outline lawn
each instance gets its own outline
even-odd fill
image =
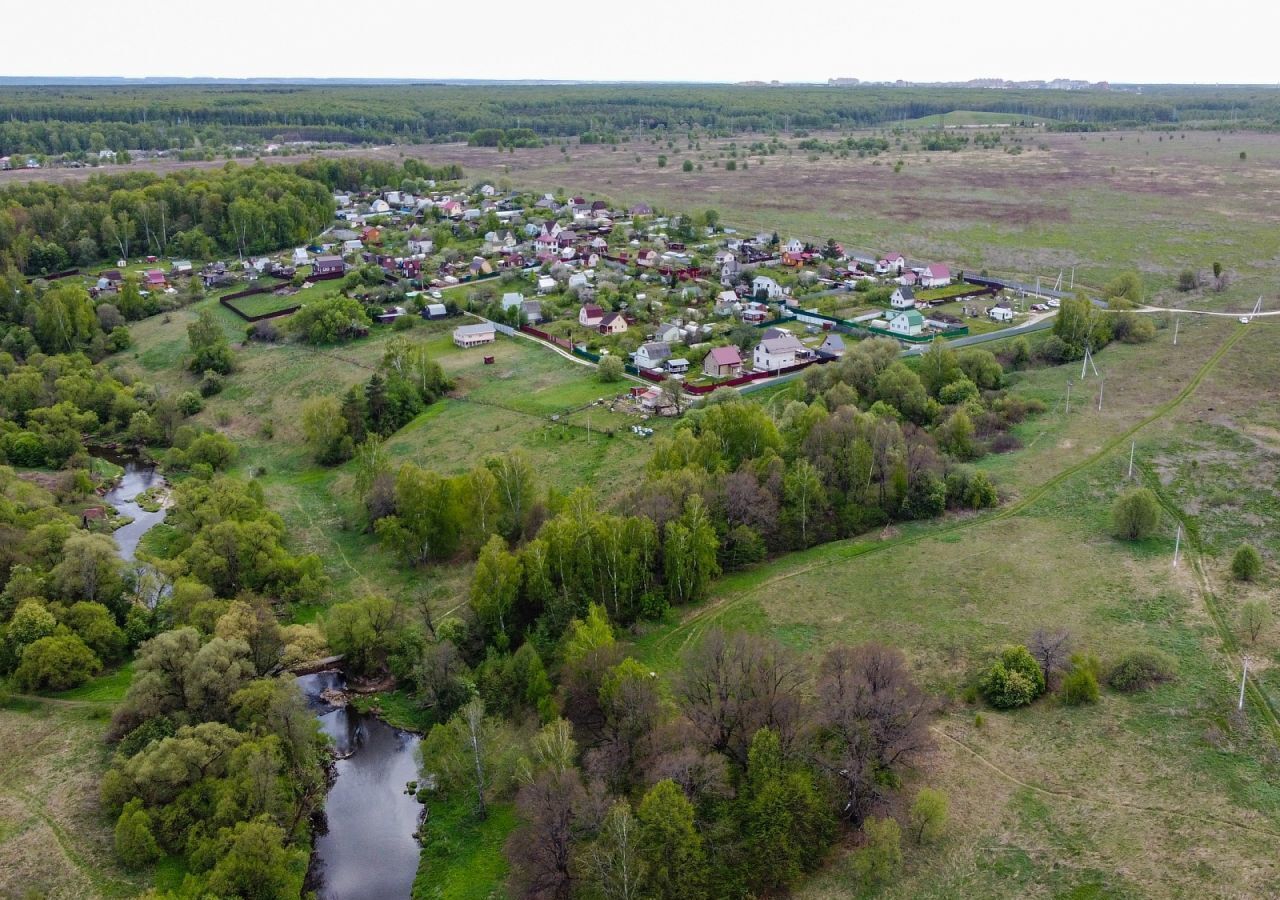
[[[129,661],[116,669],[91,679],[86,683],[75,688],[51,695],[61,700],[84,701],[99,703],[114,703],[122,701],[132,680],[133,670],[133,662]]]
[[[253,317],[267,315],[294,307],[311,296],[298,293],[281,296],[269,292],[250,296],[237,298],[227,302],[246,317]]]
[[[501,887],[508,868],[502,849],[507,837],[516,825],[515,811],[509,803],[490,806],[485,820],[478,820],[466,799],[447,802],[430,802],[424,851],[412,895],[416,900],[488,900],[507,896]]]

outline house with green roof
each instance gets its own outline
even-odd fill
[[[921,313],[914,309],[902,310],[888,321],[888,329],[892,334],[908,336],[919,336],[924,329],[924,318]]]

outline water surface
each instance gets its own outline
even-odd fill
[[[340,672],[326,672],[298,677],[298,684],[319,718],[322,730],[332,738],[337,756],[336,777],[324,803],[328,832],[316,836],[313,874],[319,883],[317,894],[324,900],[396,900],[409,897],[420,859],[420,846],[415,838],[422,807],[414,797],[405,793],[405,783],[419,779],[417,759],[418,736],[391,727],[380,719],[345,707],[331,707],[319,697],[327,689],[341,689],[345,683]]]

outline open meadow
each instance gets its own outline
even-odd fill
[[[1049,411],[1021,426],[1025,449],[982,461],[1007,498],[996,513],[892,530],[811,550],[720,581],[706,605],[638,639],[644,661],[665,669],[712,624],[761,630],[813,655],[836,642],[881,641],[904,649],[920,679],[948,700],[933,729],[937,748],[915,779],[951,795],[954,820],[941,852],[908,853],[905,877],[883,896],[1204,897],[1268,896],[1280,890],[1275,848],[1280,840],[1280,730],[1273,710],[1280,696],[1274,672],[1280,638],[1273,626],[1245,647],[1235,623],[1240,598],[1268,591],[1229,582],[1229,554],[1246,536],[1264,551],[1269,578],[1275,575],[1277,397],[1249,388],[1272,368],[1280,346],[1280,327],[1202,320],[1181,329],[1176,349],[1166,328],[1151,345],[1109,348],[1097,358],[1106,382],[1102,412],[1096,409],[1099,379],[1066,365],[1016,375],[1016,391],[1045,400]],[[1106,691],[1097,707],[1071,708],[1051,699],[1016,713],[994,712],[966,701],[964,689],[983,661],[1005,644],[1023,642],[1038,628],[1068,628],[1078,649],[1107,660],[1138,646],[1156,646],[1178,659],[1179,679],[1147,694],[1129,696]],[[1109,537],[1109,510],[1115,495],[1135,481],[1156,488],[1167,508],[1157,535],[1133,546]],[[1235,712],[1241,650],[1250,651],[1266,698],[1253,692],[1243,714]],[[850,896],[853,877],[838,863],[803,892],[813,898]],[[1179,568],[1172,565],[1177,522],[1184,527]],[[1077,382],[1071,413],[1064,404],[1068,377]],[[1137,460],[1131,483],[1127,471],[1131,443]]]
[[[149,878],[126,872],[114,854],[110,816],[99,806],[98,787],[110,750],[101,739],[110,708],[97,700],[28,700],[15,697],[0,709],[0,752],[4,761],[0,768],[0,896],[8,898],[53,898],[135,897],[147,890]]]
[[[317,348],[291,341],[274,344],[247,343],[236,350],[236,369],[222,392],[208,399],[196,421],[229,435],[240,449],[237,471],[256,474],[272,508],[284,518],[296,551],[320,554],[339,596],[379,592],[403,597],[422,589],[422,575],[403,571],[370,535],[353,526],[362,519],[351,498],[352,463],[328,469],[317,465],[306,448],[300,418],[302,403],[316,395],[340,396],[353,385],[369,380],[394,335],[422,343],[455,383],[455,389],[390,438],[385,446],[392,463],[408,461],[449,474],[464,471],[491,455],[517,449],[526,454],[545,484],[566,493],[584,484],[611,499],[635,482],[647,456],[646,441],[629,430],[641,418],[607,402],[626,394],[630,381],[602,385],[592,369],[528,340],[502,337],[491,346],[461,351],[450,338],[461,319],[440,322],[418,322],[408,333],[376,326],[369,337],[332,348]],[[202,308],[211,309],[233,343],[242,341],[245,323],[211,299],[140,324],[134,328],[136,350],[117,358],[128,370],[168,391],[191,390],[195,379],[181,368],[187,345],[186,328]],[[426,582],[441,581],[450,597],[465,583],[467,566],[436,571]]]
[[[768,155],[746,152],[755,137],[741,135],[733,141],[702,138],[700,149],[633,140],[617,145],[554,145],[505,153],[495,149],[447,145],[402,148],[404,153],[437,163],[458,162],[470,176],[500,178],[530,188],[591,192],[622,203],[645,202],[670,210],[716,209],[727,225],[746,230],[768,230],[821,243],[830,237],[865,252],[899,251],[914,259],[947,261],[954,267],[1052,279],[1076,267],[1076,280],[1094,286],[1135,267],[1170,299],[1239,309],[1251,307],[1259,292],[1274,296],[1274,278],[1280,271],[1280,213],[1274,200],[1280,190],[1280,135],[1222,131],[1061,133],[1014,126],[992,150],[970,145],[956,152],[891,149],[876,156],[817,154],[795,149],[796,139],[782,136],[791,149]],[[1224,295],[1178,295],[1172,290],[1182,269],[1208,269],[1216,259],[1237,276],[1237,287]],[[736,148],[736,171],[724,168],[731,145]],[[865,134],[854,133],[814,135],[822,141]],[[704,168],[682,172],[685,159]],[[668,156],[667,166],[658,167],[658,154]],[[874,132],[895,141],[890,131]]]

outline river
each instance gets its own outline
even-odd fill
[[[419,780],[417,758],[418,736],[391,727],[376,716],[362,714],[349,707],[332,707],[320,695],[328,689],[342,690],[346,684],[340,672],[324,672],[298,677],[298,683],[312,708],[316,711],[323,731],[331,738],[337,755],[336,776],[324,803],[328,832],[316,836],[313,877],[318,883],[317,891],[322,900],[364,900],[408,898],[419,865],[420,847],[415,836],[423,806],[405,790],[406,782]]]
[[[163,477],[159,475],[154,465],[132,458],[117,457],[109,460],[125,468],[124,474],[118,483],[104,495],[104,500],[115,508],[119,513],[132,517],[132,522],[116,530],[113,534],[119,548],[121,558],[128,562],[134,562],[138,542],[147,531],[164,520],[166,513],[164,507],[152,513],[144,509],[134,501],[138,495],[150,488],[164,483]]]
[[[316,835],[311,880],[321,900],[393,900],[410,897],[421,850],[415,836],[423,806],[404,790],[407,782],[419,779],[417,756],[418,736],[391,727],[379,718],[327,703],[320,695],[326,690],[345,688],[343,674],[333,671],[298,677],[297,682],[325,733],[331,738],[337,756],[335,776],[325,802],[326,833]],[[166,509],[148,513],[134,501],[138,494],[165,481],[153,465],[135,458],[114,456],[110,459],[126,470],[119,483],[104,495],[104,500],[134,521],[113,532],[122,560],[133,562],[139,541],[147,531],[165,519]]]

